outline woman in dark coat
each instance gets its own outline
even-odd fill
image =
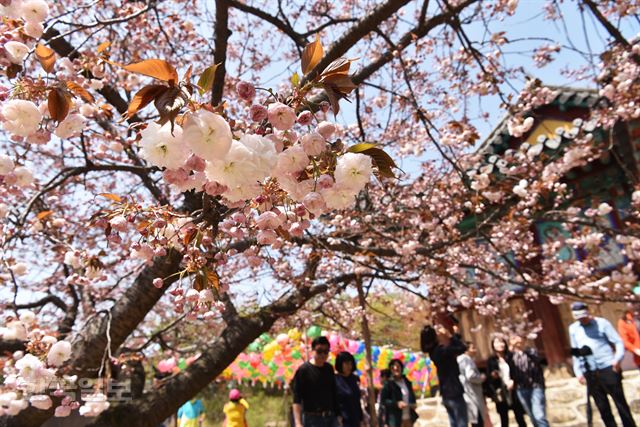
[[[511,409],[514,413],[516,421],[519,427],[526,427],[526,423],[524,419],[524,410],[515,392],[515,385],[512,378],[511,357],[506,340],[497,336],[491,343],[494,354],[487,359],[488,383],[491,396],[496,405],[496,409],[500,416],[502,427],[509,427],[508,411]]]
[[[412,384],[403,374],[404,367],[402,362],[398,359],[393,359],[388,366],[391,372],[392,378],[385,383],[381,393],[381,401],[385,408],[386,424],[390,427],[411,427],[418,418],[416,411],[416,398],[413,389]]]
[[[353,373],[355,369],[355,358],[348,352],[340,352],[336,358],[335,367],[338,374],[336,377],[336,386],[339,415],[342,419],[342,423],[343,427],[363,427],[363,413],[361,405],[361,395],[359,383],[359,378]]]

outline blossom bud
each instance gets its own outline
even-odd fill
[[[250,108],[249,112],[251,120],[255,122],[260,122],[266,119],[267,119],[268,115],[267,109],[263,106],[258,104],[253,104]]]
[[[258,244],[263,245],[270,245],[275,242],[277,238],[277,234],[272,230],[261,230],[257,235],[257,240]]]
[[[335,125],[334,124],[327,121],[323,121],[318,124],[318,125],[316,129],[318,133],[322,135],[325,139],[330,139],[333,134],[335,133],[336,129]]]
[[[309,125],[311,124],[313,117],[312,113],[310,111],[306,110],[299,114],[297,118],[297,123],[304,126]]]
[[[240,81],[236,86],[236,90],[240,98],[246,101],[252,101],[256,94],[256,90],[253,84],[248,82]]]

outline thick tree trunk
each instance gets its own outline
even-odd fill
[[[176,251],[171,250],[166,256],[158,259],[150,266],[144,269],[136,279],[135,283],[126,290],[124,294],[115,304],[107,314],[99,314],[89,322],[73,344],[73,354],[69,364],[72,368],[72,373],[81,376],[95,377],[101,365],[102,360],[109,343],[113,354],[118,349],[129,335],[152,309],[168,287],[177,279],[175,275],[165,281],[163,288],[156,288],[152,283],[155,277],[163,278],[171,276],[178,271],[182,255]]]
[[[178,252],[171,250],[166,257],[157,259],[154,264],[144,269],[137,278],[134,284],[129,287],[108,313],[99,314],[89,321],[72,345],[73,349],[72,357],[68,364],[70,368],[70,374],[74,374],[81,378],[96,378],[108,345],[114,353],[150,311],[166,290],[175,280],[176,276],[167,280],[162,288],[156,288],[152,283],[155,277],[167,277],[178,271],[182,257]],[[0,417],[0,427],[34,427],[42,424],[53,415],[53,410],[43,411],[30,406],[25,410],[20,412],[17,416],[11,417],[6,416]]]
[[[118,426],[155,427],[177,411],[182,404],[193,397],[201,390],[218,377],[251,342],[270,329],[276,318],[264,320],[257,317],[252,317],[240,320],[226,327],[220,337],[202,350],[202,355],[186,369],[161,387],[146,394],[142,398],[112,406],[90,425],[94,427],[113,427]]]
[[[233,316],[220,336],[213,342],[202,350],[201,356],[186,369],[173,377],[161,387],[146,394],[140,399],[113,406],[101,414],[91,427],[127,427],[131,426],[142,427],[154,427],[177,411],[182,404],[193,397],[222,373],[246,347],[263,333],[269,330],[277,319],[295,312],[310,299],[327,290],[327,285],[318,285],[311,288],[301,288],[263,308],[257,313],[248,317]],[[351,280],[349,276],[334,278],[335,283]]]

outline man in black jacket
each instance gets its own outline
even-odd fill
[[[312,360],[301,365],[296,372],[293,381],[293,395],[294,399],[293,410],[295,427],[336,427],[342,422],[338,418],[338,412],[335,377],[333,367],[327,362],[330,349],[330,343],[326,337],[322,336],[313,340],[312,345],[314,356]]]
[[[457,362],[457,357],[465,352],[467,348],[456,331],[458,327],[454,326],[454,335],[444,325],[436,325],[435,327],[425,326],[421,334],[421,343],[422,351],[428,353],[436,366],[442,400],[448,414],[451,427],[466,427],[468,423],[468,415],[466,403],[463,396],[464,391],[459,379],[459,366]]]

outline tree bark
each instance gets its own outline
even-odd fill
[[[357,276],[355,281],[358,293],[359,302],[362,312],[362,322],[361,320],[362,333],[365,344],[365,355],[366,361],[365,372],[367,376],[368,389],[369,411],[371,419],[369,424],[373,427],[378,427],[378,423],[375,405],[376,401],[374,382],[373,371],[372,367],[373,363],[372,359],[371,340],[371,335],[368,322],[366,315],[366,299],[362,285],[362,277]]]
[[[74,351],[70,363],[74,375],[96,377],[109,342],[111,351],[115,352],[130,334],[151,310],[167,289],[177,278],[174,273],[178,271],[182,257],[179,252],[172,250],[165,257],[159,258],[150,266],[145,268],[106,315],[98,315],[88,322],[77,340],[72,343]],[[162,288],[156,288],[152,282],[157,277],[164,278],[172,276],[165,280]]]
[[[218,105],[222,100],[224,88],[224,83],[226,72],[226,56],[228,40],[231,34],[228,24],[229,14],[229,3],[225,0],[216,0],[215,42],[214,64],[219,64],[216,70],[214,82],[211,94],[211,105]]]
[[[77,375],[81,377],[96,378],[108,347],[115,353],[129,335],[152,309],[168,287],[176,280],[176,276],[166,280],[162,288],[156,288],[152,283],[155,277],[168,277],[177,271],[182,257],[178,252],[171,250],[167,256],[157,259],[154,264],[144,269],[124,294],[107,313],[99,313],[89,321],[72,345],[73,353],[68,365],[70,369],[69,375]],[[54,415],[52,410],[39,410],[31,406],[11,418],[7,416],[0,417],[0,427],[23,427],[38,426]]]
[[[137,399],[124,403],[114,405],[102,413],[90,426],[95,427],[133,426],[140,427],[155,427],[177,411],[182,404],[193,397],[201,390],[222,373],[225,368],[254,340],[271,327],[275,319],[268,319],[266,322],[257,317],[240,320],[226,327],[221,336],[204,349],[200,358],[161,387],[144,395],[141,399]]]
[[[112,427],[119,426],[154,427],[176,412],[182,404],[193,397],[223,372],[247,346],[263,333],[268,331],[277,319],[296,311],[311,298],[327,290],[327,285],[318,285],[312,288],[302,288],[260,310],[257,314],[245,317],[235,316],[216,340],[202,350],[202,355],[183,371],[173,377],[159,388],[147,393],[142,398],[112,406],[101,414],[89,427]]]

